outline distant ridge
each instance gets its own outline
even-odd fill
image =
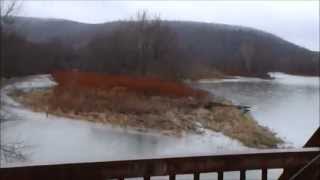
[[[271,71],[276,71],[295,74],[312,75],[319,75],[319,52],[312,51],[283,39],[270,33],[248,27],[223,24],[186,21],[163,21],[177,33],[180,43],[184,50],[192,59],[196,64],[200,64],[213,69],[217,69],[228,74],[239,75],[259,76]],[[119,26],[120,23],[125,23],[125,21],[119,21],[96,24],[92,24],[60,19],[45,18],[15,17],[15,25],[6,28],[14,29],[17,33],[25,37],[31,42],[40,43],[48,42],[54,40],[58,40],[67,46],[70,46],[76,49],[84,47],[94,38],[98,36],[104,36]],[[248,58],[243,50],[247,48],[253,49],[254,53]],[[244,65],[249,62],[253,70],[249,72]]]

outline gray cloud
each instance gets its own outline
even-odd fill
[[[226,1],[134,1],[56,1],[48,0],[46,1],[33,1],[29,0],[24,2],[19,15],[24,16],[51,18],[60,18],[90,23],[98,23],[117,20],[121,19],[125,19],[135,14],[138,9],[145,9],[153,13],[160,14],[163,19],[172,20],[184,20],[221,23],[247,26],[273,33],[287,40],[308,48],[314,50],[319,50],[319,1]]]

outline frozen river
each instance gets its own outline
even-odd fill
[[[319,126],[319,78],[315,77],[309,77],[295,76],[279,73],[270,73],[276,79],[272,80],[264,80],[253,78],[248,78],[232,79],[220,81],[202,80],[199,86],[210,91],[219,96],[222,96],[232,101],[236,104],[247,105],[251,107],[251,113],[256,120],[262,125],[269,127],[288,143],[295,147],[302,147]]]
[[[239,142],[231,139],[220,133],[210,131],[206,131],[204,135],[200,135],[186,134],[181,137],[175,137],[167,136],[155,133],[142,133],[107,125],[58,117],[51,115],[47,117],[45,113],[41,113],[33,112],[16,102],[7,94],[15,89],[27,91],[34,88],[41,88],[55,85],[47,76],[35,76],[12,84],[3,88],[1,94],[2,104],[1,113],[10,120],[5,122],[1,123],[1,144],[13,144],[18,143],[24,147],[19,149],[27,156],[27,161],[23,162],[19,161],[6,162],[2,162],[2,166],[8,166],[40,164],[48,164],[78,162],[97,161],[116,160],[153,157],[161,155],[190,155],[206,153],[216,153],[221,152],[248,149]]]
[[[7,161],[1,160],[1,166],[20,166],[38,164],[48,164],[77,162],[100,161],[154,157],[162,155],[176,156],[181,155],[189,155],[210,154],[229,151],[239,151],[247,149],[240,143],[227,137],[222,134],[210,131],[206,131],[204,135],[197,135],[187,134],[180,137],[171,137],[153,133],[141,133],[101,124],[73,120],[49,115],[48,117],[43,113],[32,112],[6,95],[15,89],[26,90],[51,86],[55,84],[45,75],[41,76],[35,76],[18,81],[2,88],[1,93],[1,114],[11,120],[1,123],[1,144],[20,144],[18,148],[26,157],[26,161]],[[252,107],[252,114],[260,124],[269,127],[288,143],[293,146],[302,146],[319,125],[319,79],[314,77],[306,77],[294,76],[273,72],[274,80],[264,80],[252,78],[242,78],[218,81],[206,80],[201,81],[198,86],[230,100],[237,104],[248,105]],[[258,176],[259,172],[253,172],[247,178]],[[230,173],[229,176],[232,180],[238,174]],[[280,172],[275,171],[274,176]]]

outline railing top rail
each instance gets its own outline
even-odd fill
[[[318,128],[313,134],[310,139],[309,139],[305,145],[305,147],[320,147],[320,127],[318,127]]]
[[[245,151],[233,151],[218,153],[214,153],[210,154],[206,153],[200,153],[196,155],[190,154],[170,155],[148,156],[144,156],[141,158],[134,158],[122,160],[103,161],[87,162],[64,163],[54,164],[44,164],[25,166],[4,167],[0,167],[1,169],[12,168],[23,168],[28,167],[32,168],[49,166],[54,167],[52,166],[71,165],[79,165],[102,164],[110,163],[133,162],[147,161],[160,160],[166,160],[185,159],[210,158],[222,158],[226,156],[230,157],[251,156],[266,156],[279,155],[284,154],[284,155],[305,153],[309,153],[320,152],[320,147],[307,147],[305,148],[301,148],[279,149],[249,149]]]
[[[190,159],[209,158],[222,158],[226,156],[231,157],[254,156],[266,156],[279,155],[283,154],[284,155],[305,153],[309,153],[320,152],[320,148],[316,147],[311,147],[307,148],[303,148],[281,149],[261,149],[257,150],[253,149],[249,149],[245,151],[233,151],[221,153],[205,154],[201,154],[193,155],[187,154],[176,156],[169,155],[151,156],[143,156],[143,158],[134,158],[123,160],[102,161],[92,162],[82,162],[55,164],[32,165],[28,166],[6,167],[1,167],[2,169],[9,168],[23,168],[28,167],[33,168],[49,166],[52,167],[56,166],[71,165],[81,166],[82,165],[99,164],[103,165],[104,164],[115,163],[130,162],[134,162],[138,163],[144,161],[168,160]]]
[[[23,174],[26,178],[28,174],[37,177],[55,177],[55,179],[61,179],[58,177],[85,177],[93,179],[102,179],[108,177],[132,177],[157,176],[175,174],[185,174],[199,172],[233,171],[245,169],[282,168],[290,168],[299,167],[304,165],[318,154],[320,153],[320,148],[299,148],[297,149],[278,149],[251,151],[238,153],[237,154],[231,153],[196,156],[166,157],[146,159],[140,159],[120,161],[97,162],[70,164],[47,165],[7,168],[1,168],[1,173],[8,176]]]
[[[318,127],[316,131],[315,131],[311,137],[307,142],[304,147],[320,147],[320,127]],[[289,178],[287,177],[292,177],[294,175],[296,171],[301,170],[298,168],[303,168],[305,171],[304,167],[305,166],[301,167],[293,169],[284,169],[284,171],[282,175],[279,179],[280,180],[284,180]],[[303,173],[314,174],[313,170],[311,169],[310,169],[306,172]],[[306,179],[310,179],[312,178],[308,178]]]

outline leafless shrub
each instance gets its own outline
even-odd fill
[[[13,143],[8,143],[0,144],[0,161],[10,162],[17,161],[26,161],[27,159],[26,155],[21,151],[25,148],[27,148],[26,147],[23,142],[11,142]],[[0,113],[0,125],[8,121],[16,120],[18,118],[16,118],[5,111],[1,110]]]
[[[1,20],[1,25],[2,23],[6,23],[8,24],[13,23],[13,19],[12,16],[16,15],[21,6],[21,1],[17,0],[0,0],[0,4]]]
[[[1,161],[9,162],[20,161],[26,161],[27,159],[25,155],[22,151],[25,148],[24,143],[20,142],[16,142],[14,143],[10,143],[2,145],[1,144],[0,151],[1,157]]]

